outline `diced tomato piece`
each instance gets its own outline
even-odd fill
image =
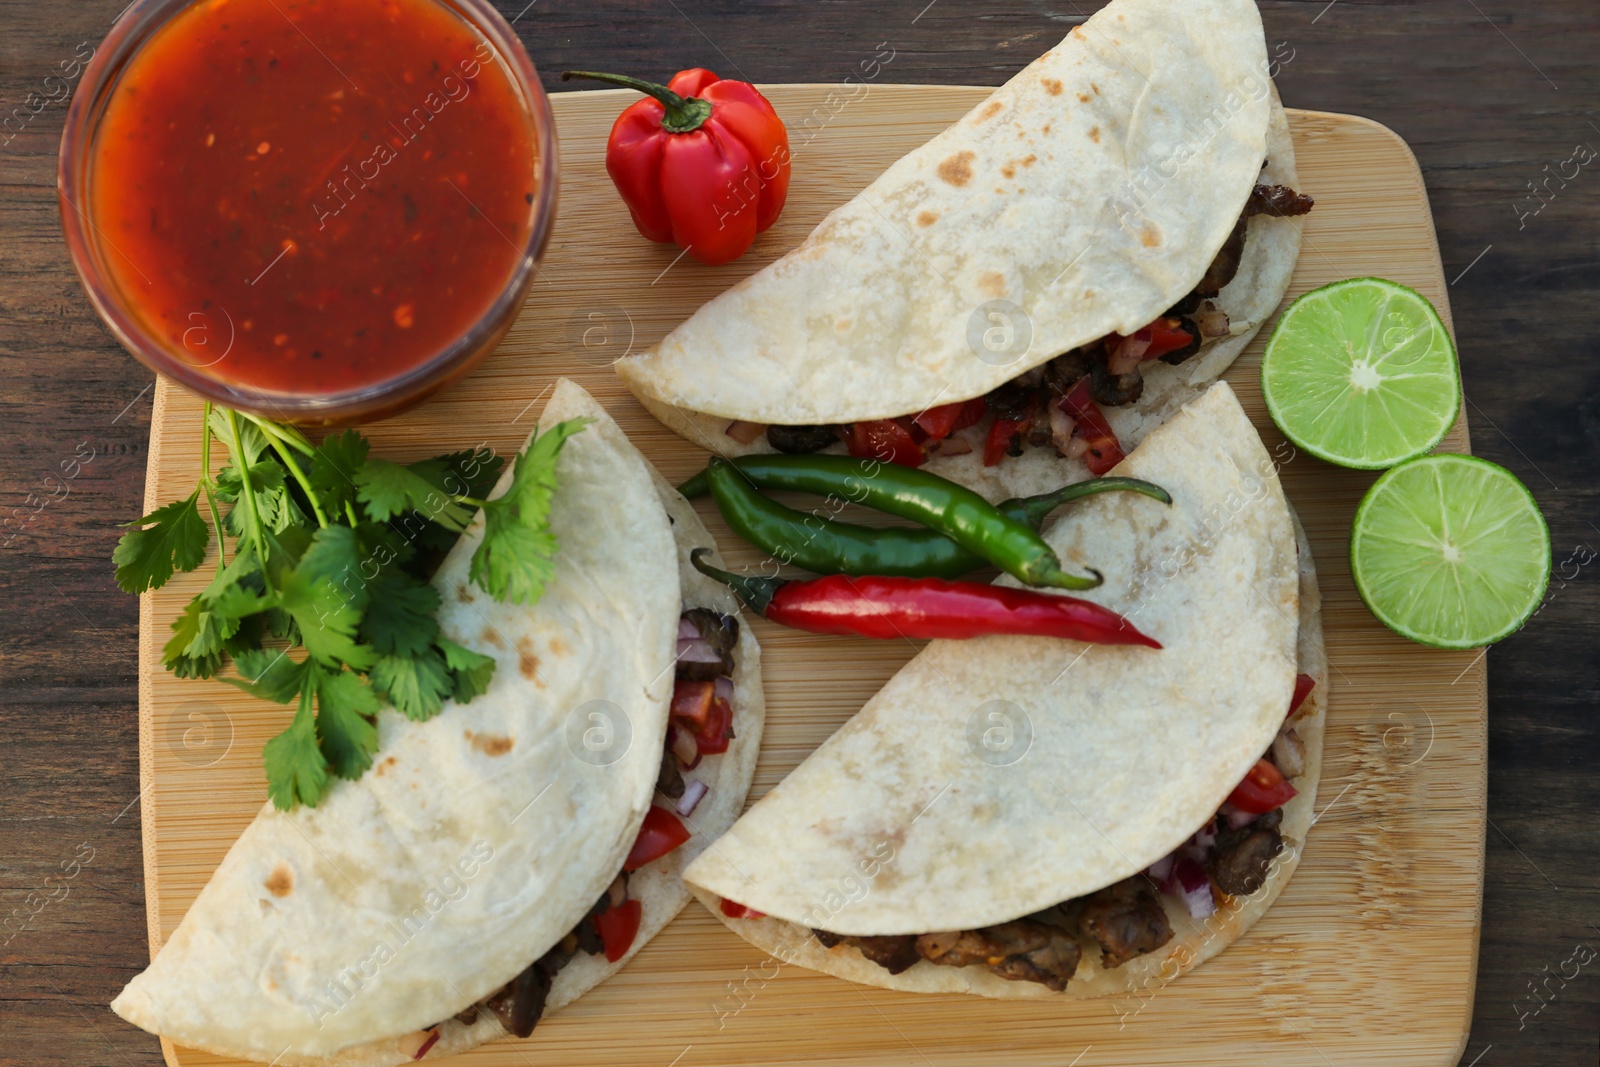
[[[983,457],[984,466],[994,466],[1009,454],[1012,442],[1016,435],[1031,425],[1038,410],[1038,396],[1030,395],[1027,400],[1021,418],[1014,419],[1006,418],[996,415],[986,438]]]
[[[730,918],[737,918],[760,919],[766,917],[765,913],[738,903],[728,898],[721,898],[720,907],[722,914]]]
[[[1075,435],[1082,438],[1089,447],[1084,458],[1090,472],[1097,476],[1103,475],[1123,459],[1125,454],[1103,413],[1092,397],[1090,378],[1086,376],[1078,381],[1060,401],[1060,408],[1075,420]]]
[[[1131,341],[1139,345],[1139,361],[1149,361],[1186,347],[1194,341],[1194,336],[1183,327],[1180,318],[1162,317],[1141,328],[1131,335],[1111,335],[1112,339],[1107,344],[1108,354],[1111,359],[1116,359],[1127,342]]]
[[[681,723],[691,731],[697,733],[705,728],[712,709],[715,695],[715,686],[712,680],[698,681],[679,678],[675,684],[670,711],[670,718]]]
[[[637,837],[623,865],[623,871],[631,872],[669,853],[691,838],[691,832],[672,811],[653,805],[646,814]]]
[[[926,459],[926,454],[907,428],[895,420],[887,419],[853,423],[848,430],[847,447],[850,454],[858,458],[872,458],[909,467],[919,467]]]
[[[1295,713],[1301,706],[1314,688],[1315,681],[1311,676],[1304,674],[1298,674],[1295,680],[1293,692],[1287,718]]]
[[[1227,801],[1239,810],[1254,814],[1264,814],[1278,808],[1297,795],[1297,791],[1284,777],[1275,765],[1264,758],[1259,760],[1230,795]]]
[[[637,935],[641,923],[642,907],[640,900],[629,899],[602,912],[594,917],[594,923],[602,943],[605,957],[608,962],[615,963],[622,959],[631,947]]]
[[[928,441],[939,441],[953,433],[976,424],[983,416],[985,408],[982,398],[975,398],[971,400],[955,402],[930,408],[915,417],[913,422],[926,436]]]
[[[704,728],[696,731],[694,738],[699,753],[703,755],[723,753],[729,748],[729,733],[732,723],[733,713],[728,700],[719,697],[714,700]]]

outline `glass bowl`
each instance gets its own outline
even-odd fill
[[[426,0],[474,28],[498,55],[528,123],[529,141],[536,156],[532,173],[537,186],[528,201],[528,236],[497,295],[485,288],[481,297],[490,301],[486,310],[455,338],[396,374],[334,391],[314,392],[267,388],[227,380],[213,371],[184,334],[182,344],[150,324],[122,289],[108,264],[109,239],[90,219],[96,139],[120,79],[141,48],[175,15],[206,0],[138,0],[116,23],[91,60],[69,109],[59,157],[58,191],[67,247],[87,295],[105,324],[128,351],[155,372],[220,405],[302,425],[330,425],[369,421],[398,413],[462,377],[496,347],[520,311],[548,239],[556,208],[557,164],[553,117],[534,66],[511,28],[487,0]]]

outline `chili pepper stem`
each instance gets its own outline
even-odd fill
[[[747,607],[758,614],[764,615],[778,589],[787,583],[782,579],[738,575],[720,569],[702,561],[712,550],[703,547],[692,550],[691,561],[694,567],[702,573],[731,587]]]
[[[1104,580],[1102,573],[1093,568],[1087,568],[1093,577],[1073,575],[1057,567],[1040,567],[1029,568],[1029,574],[1022,579],[1030,585],[1071,590],[1083,590],[1092,589],[1102,584]]]
[[[670,133],[687,133],[698,129],[712,114],[712,106],[709,101],[695,97],[684,97],[664,85],[622,75],[599,72],[569,70],[562,73],[562,81],[578,78],[597,80],[633,89],[651,96],[662,104],[665,110],[661,127]]]

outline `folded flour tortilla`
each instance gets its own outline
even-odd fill
[[[771,450],[764,438],[745,446],[725,433],[730,420],[789,425],[834,424],[918,414],[927,408],[982,395],[1060,354],[1114,332],[1132,334],[1192,291],[1233,229],[1256,181],[1295,185],[1294,155],[1285,115],[1271,83],[1259,15],[1253,0],[1115,0],[939,136],[898,161],[854,199],[830,214],[800,246],[709,302],[648,352],[618,362],[617,372],[651,412],[687,439],[726,456]],[[1230,316],[1231,334],[1178,366],[1147,366],[1144,396],[1106,414],[1128,449],[1224,371],[1282,299],[1299,252],[1299,221],[1259,215],[1251,219],[1238,273],[1214,301]],[[1041,448],[986,469],[977,455],[933,460],[931,468],[997,497],[1036,491],[1088,476],[1082,463]],[[976,342],[1001,306],[1008,322],[1029,335],[1026,350],[996,359]]]
[[[498,660],[490,690],[421,724],[384,710],[375,767],[359,780],[338,783],[317,807],[281,812],[267,804],[243,833],[155,959],[112,1003],[121,1017],[184,1046],[266,1062],[367,1067],[410,1062],[423,1028],[440,1030],[428,1060],[458,1052],[505,1034],[493,1012],[481,1010],[470,1026],[451,1018],[521,973],[576,925],[619,872],[650,802],[661,763],[680,612],[695,605],[735,614],[732,593],[688,566],[688,550],[714,544],[690,506],[642,458],[599,404],[578,386],[562,380],[541,416],[545,425],[582,416],[596,421],[567,442],[560,456],[551,523],[559,544],[554,577],[533,607],[499,604],[467,580],[468,561],[482,534],[477,523],[458,541],[435,576],[445,635]],[[688,824],[696,831],[688,844],[630,875],[629,898],[641,900],[642,920],[630,956],[677,913],[689,896],[678,877],[684,865],[735,819],[750,783],[764,717],[758,646],[741,625],[733,679],[735,737],[726,753],[706,757],[694,774],[711,788]],[[624,965],[580,952],[556,975],[545,1010],[563,1006]]]
[[[1295,720],[1307,758],[1281,826],[1286,845],[1263,888],[1197,924],[1174,899],[1164,903],[1176,935],[1166,946],[1115,968],[1103,968],[1089,940],[1067,992],[1088,997],[1133,988],[1156,973],[1167,980],[1230,944],[1263,913],[1290,876],[1308,828],[1320,766],[1325,678],[1315,573],[1269,457],[1228,386],[1219,383],[1157,430],[1113,473],[1147,479],[1170,489],[1171,508],[1142,497],[1106,494],[1080,504],[1044,533],[1068,566],[1100,565],[1108,580],[1084,596],[1125,614],[1164,646],[1161,651],[1009,636],[932,643],[893,677],[865,707],[744,816],[684,875],[697,895],[740,936],[782,959],[856,981],[905,990],[973,992],[996,997],[1053,996],[1038,982],[1005,980],[981,966],[953,967],[922,961],[895,976],[848,945],[825,949],[810,930],[868,936],[979,929],[1028,916],[1136,874],[1182,845],[1217,809],[1275,738],[1287,712],[1296,673],[1308,673],[1319,683]],[[726,919],[717,898],[730,898],[769,917]],[[985,733],[999,722],[1005,731],[999,753],[985,748]]]

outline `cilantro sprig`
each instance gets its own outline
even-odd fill
[[[438,561],[482,509],[485,532],[470,561],[470,579],[500,601],[533,603],[551,576],[557,544],[548,524],[560,450],[589,420],[572,420],[552,426],[517,457],[508,491],[489,501],[504,461],[486,449],[461,451],[405,465],[371,455],[370,442],[353,429],[330,435],[315,446],[293,426],[206,404],[200,474],[194,492],[132,523],[115,550],[116,582],[130,594],[160,588],[176,573],[198,569],[217,533],[216,575],[174,621],[162,663],[178,677],[219,678],[231,660],[237,675],[220,678],[253,695],[297,708],[290,726],[266,745],[263,754],[269,794],[279,809],[318,804],[333,778],[359,778],[377,751],[377,713],[386,703],[416,722],[433,717],[447,699],[468,702],[488,688],[496,661],[443,638],[436,616],[442,600],[428,580]],[[225,445],[229,462],[212,475],[212,441]]]

